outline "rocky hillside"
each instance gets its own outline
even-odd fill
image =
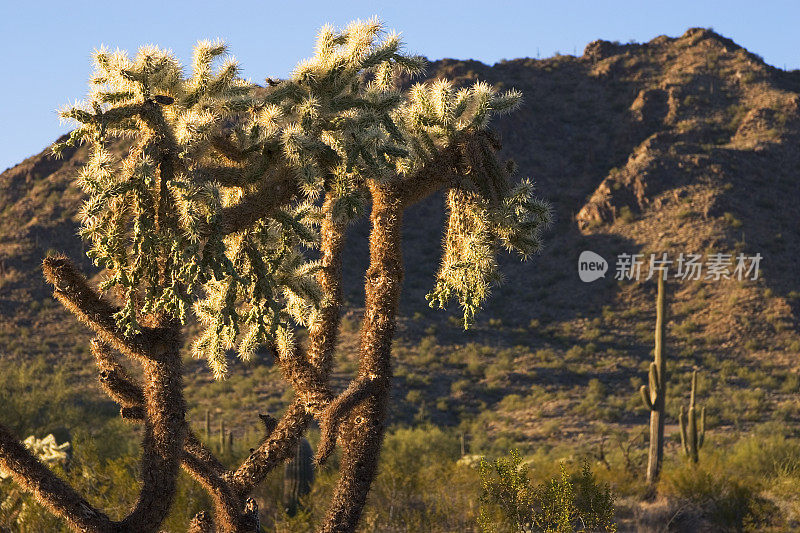
[[[441,60],[432,64],[428,74],[465,83],[477,79],[524,92],[525,103],[520,111],[497,122],[506,154],[518,162],[521,176],[531,176],[555,209],[558,220],[546,236],[546,250],[527,263],[503,261],[506,283],[497,289],[473,332],[462,332],[456,309],[444,314],[427,308],[424,295],[433,285],[444,219],[440,197],[429,200],[407,216],[405,251],[406,279],[399,347],[398,395],[412,405],[428,405],[425,415],[451,424],[498,401],[499,413],[531,410],[500,401],[511,394],[526,395],[533,385],[575,392],[541,406],[535,415],[515,417],[514,426],[528,437],[545,433],[540,420],[573,412],[577,419],[558,431],[576,436],[583,431],[577,390],[594,380],[619,394],[622,407],[634,393],[652,344],[654,282],[613,279],[618,254],[666,254],[673,260],[681,253],[762,255],[758,280],[670,280],[668,336],[676,372],[700,365],[726,385],[752,389],[757,380],[725,369],[726,360],[753,371],[788,377],[798,371],[800,300],[800,177],[800,72],[782,72],[714,31],[693,28],[678,38],[662,36],[644,44],[590,43],[582,55],[505,61],[489,67],[477,61]],[[40,355],[80,367],[87,361],[86,333],[51,300],[38,268],[50,248],[83,258],[75,217],[81,198],[71,179],[87,154],[81,148],[56,161],[45,151],[0,174],[0,357],[27,358]],[[354,333],[366,260],[365,223],[354,227],[346,296],[354,309],[343,324]],[[595,251],[610,263],[606,277],[586,284],[577,277],[578,255],[585,250]],[[796,423],[799,415],[791,383],[763,384],[772,392],[766,410],[785,410]],[[617,414],[606,418],[624,424],[642,420],[642,415]],[[720,415],[711,423],[734,424],[733,415]],[[342,352],[346,361],[353,335],[345,335]],[[491,423],[498,432],[508,429],[501,417]],[[198,381],[208,379],[197,365]]]

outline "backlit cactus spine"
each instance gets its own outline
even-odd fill
[[[314,480],[314,455],[310,444],[304,437],[299,442],[293,459],[286,463],[284,474],[284,503],[286,511],[289,516],[294,516],[300,506],[300,499],[311,491],[311,486]]]
[[[645,407],[650,410],[650,425],[647,482],[652,483],[658,479],[663,459],[665,412],[666,373],[666,365],[663,354],[665,314],[664,309],[664,282],[663,275],[659,271],[656,305],[656,318],[654,359],[649,368],[649,385],[643,385],[640,390]]]
[[[700,408],[699,421],[696,406],[696,396],[697,370],[694,370],[692,377],[690,403],[687,414],[682,405],[680,409],[679,420],[680,424],[681,440],[685,455],[695,463],[699,462],[699,451],[702,447],[704,443],[705,429],[705,407]]]

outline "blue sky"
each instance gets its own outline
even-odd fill
[[[190,2],[138,0],[126,2],[50,1],[6,1],[0,8],[0,49],[5,50],[0,87],[0,171],[40,151],[70,127],[59,124],[55,110],[85,95],[90,68],[89,54],[101,45],[133,51],[147,42],[171,49],[185,62],[190,58],[192,45],[201,38],[223,38],[240,62],[245,76],[259,83],[265,76],[284,77],[298,61],[310,55],[317,29],[327,21],[341,27],[353,19],[377,15],[390,27],[402,33],[409,50],[435,59],[446,57],[478,59],[490,65],[501,59],[580,53],[586,44],[596,39],[643,42],[662,34],[677,36],[690,27],[711,27],[780,68],[800,69],[800,2],[794,1],[612,1],[417,1],[279,2],[267,1]]]

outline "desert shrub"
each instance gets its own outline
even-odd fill
[[[455,464],[460,456],[460,444],[456,435],[434,426],[409,428],[399,428],[387,435],[382,453],[380,470],[373,489],[372,499],[377,504],[370,507],[371,520],[377,530],[431,531],[444,527],[463,528],[464,524],[453,524],[451,520],[460,515],[464,515],[462,498],[469,497],[469,491],[466,487],[464,473],[470,479],[469,484],[475,484],[474,474],[459,471]]]
[[[597,378],[592,378],[585,388],[581,388],[580,396],[581,400],[575,407],[574,411],[578,414],[591,419],[609,422],[617,421],[621,416],[626,400],[623,398],[609,396],[608,388]]]
[[[509,458],[499,458],[492,463],[481,461],[481,506],[478,522],[482,532],[547,532],[616,531],[614,520],[614,497],[608,484],[599,484],[585,461],[580,472],[569,474],[563,462],[559,474],[537,485],[533,485],[529,479],[527,465],[523,464],[519,451],[511,450]]]
[[[628,206],[623,206],[619,211],[618,219],[622,220],[625,223],[630,223],[634,221],[636,217]]]
[[[761,495],[760,484],[757,480],[740,478],[731,474],[728,465],[723,465],[719,462],[712,462],[708,465],[692,466],[687,464],[680,468],[666,472],[660,485],[660,492],[679,501],[684,513],[697,515],[701,521],[710,523],[718,531],[760,531],[772,525],[780,518],[779,509],[770,501]]]
[[[583,462],[582,470],[569,476],[562,462],[560,478],[554,478],[543,484],[537,491],[537,498],[541,507],[540,516],[534,518],[534,525],[540,530],[546,532],[595,531],[616,531],[614,520],[614,497],[608,485],[599,485],[587,462]]]
[[[478,522],[481,530],[485,532],[506,531],[521,531],[533,522],[534,502],[535,504],[534,491],[529,482],[527,465],[521,464],[521,458],[517,450],[511,450],[509,459],[499,458],[492,464],[484,460],[481,463],[481,507]]]
[[[399,427],[388,430],[381,454],[379,473],[371,489],[360,527],[364,531],[421,532],[439,533],[470,530],[474,525],[476,519],[474,510],[479,496],[478,483],[478,471],[466,464],[459,464],[460,446],[457,434],[430,425],[411,428]],[[337,479],[337,459],[335,455],[329,464],[319,470],[311,492],[303,502],[304,511],[291,518],[266,500],[275,499],[277,485],[274,479],[268,478],[265,489],[260,493],[264,510],[270,510],[262,523],[266,530],[284,533],[303,533],[317,531],[326,511],[325,503],[329,500]]]
[[[800,476],[800,442],[788,439],[778,433],[770,435],[758,435],[745,438],[735,443],[728,457],[732,469],[740,475],[773,479],[780,476]]]
[[[118,416],[118,408],[111,402],[79,393],[64,370],[53,366],[42,357],[22,362],[0,361],[0,423],[7,425],[15,433],[24,437],[33,434],[40,438],[49,433],[54,433],[58,441],[70,440],[70,436],[64,433],[65,429],[84,424],[85,420],[92,419],[100,427],[107,419]]]

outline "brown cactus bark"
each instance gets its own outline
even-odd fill
[[[396,186],[373,183],[370,187],[372,202],[370,245],[370,264],[366,278],[366,304],[360,344],[360,361],[357,380],[368,380],[376,384],[367,398],[351,411],[341,428],[339,439],[342,449],[341,473],[322,531],[326,533],[354,531],[360,518],[371,483],[375,475],[383,436],[391,378],[391,344],[394,333],[403,273],[401,251],[402,202]]]

